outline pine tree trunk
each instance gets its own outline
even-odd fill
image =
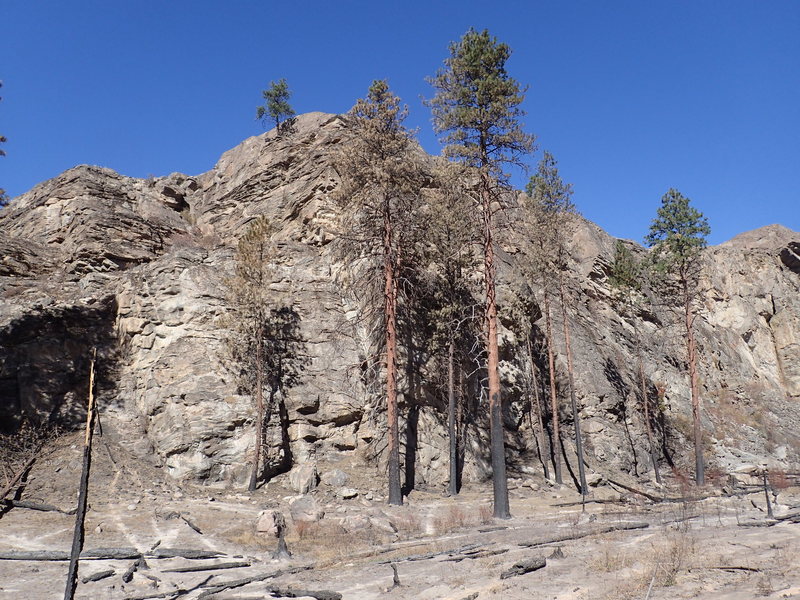
[[[551,446],[554,469],[555,480],[557,484],[563,484],[560,454],[560,423],[558,401],[556,389],[555,372],[555,359],[553,346],[552,325],[549,303],[549,296],[545,287],[544,294],[544,298],[548,355],[549,377],[552,419],[553,437]]]
[[[532,382],[534,393],[532,403],[535,407],[537,418],[537,429],[538,437],[537,442],[542,462],[544,478],[549,480],[549,471],[547,466],[547,462],[550,455],[550,451],[548,441],[544,430],[543,413],[543,408],[540,399],[538,384],[538,379],[536,375],[536,369],[530,339],[527,340],[527,347],[531,365]]]
[[[559,276],[559,290],[562,308],[563,322],[563,326],[567,358],[568,374],[568,378],[570,389],[570,396],[574,422],[576,450],[577,454],[579,471],[579,477],[582,497],[585,499],[587,492],[587,488],[583,455],[582,439],[580,425],[580,415],[578,411],[574,381],[574,374],[571,351],[568,312],[565,297],[563,275]]]
[[[95,364],[96,350],[94,348],[90,365],[89,390],[89,396],[81,477],[79,487],[78,503],[71,550],[64,600],[73,600],[77,584],[79,557],[83,547],[84,537],[84,522],[87,508],[88,484],[91,462],[91,449],[95,415],[94,382],[95,377],[94,370]]]
[[[262,446],[264,419],[263,383],[264,375],[263,350],[263,343],[264,329],[263,325],[259,325],[257,333],[256,360],[256,394],[257,410],[255,436],[255,449],[252,461],[251,474],[248,489],[251,492],[255,491],[259,472],[259,467],[262,450]]]
[[[657,455],[654,442],[649,406],[649,401],[641,351],[641,345],[637,340],[637,345],[641,392],[643,401],[643,410],[650,455],[655,477],[657,483],[662,483],[658,465]]]
[[[384,276],[385,280],[384,297],[384,310],[386,334],[387,416],[389,433],[388,480],[388,504],[393,505],[402,505],[402,495],[400,477],[398,411],[397,400],[396,375],[397,321],[396,317],[397,301],[397,289],[393,242],[393,233],[387,198],[384,214]]]
[[[456,415],[456,405],[454,375],[454,360],[455,342],[451,333],[448,351],[448,424],[449,446],[449,482],[448,493],[455,496],[458,492],[457,481],[457,438]]]
[[[688,290],[688,286],[684,281],[684,298],[685,320],[687,335],[687,348],[693,420],[693,431],[696,466],[696,485],[704,486],[704,467],[701,424],[700,419],[700,403],[696,359],[696,344],[693,325],[694,315],[691,305],[691,298]]]
[[[487,366],[489,390],[490,430],[491,457],[493,476],[493,498],[494,504],[493,517],[501,519],[510,519],[509,500],[506,473],[502,402],[500,392],[498,334],[497,319],[496,286],[494,258],[491,198],[488,175],[483,173],[483,208],[484,230],[483,234],[486,301]]]

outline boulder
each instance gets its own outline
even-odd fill
[[[296,522],[300,521],[307,522],[316,522],[324,518],[325,512],[313,497],[308,495],[305,495],[290,502],[289,507],[292,519]]]

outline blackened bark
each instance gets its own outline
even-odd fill
[[[458,458],[457,451],[456,403],[454,376],[454,360],[455,342],[451,333],[448,351],[448,425],[449,447],[449,480],[448,493],[455,496],[458,492],[457,479],[457,462]]]
[[[264,334],[263,325],[260,325],[257,332],[256,361],[256,390],[257,411],[255,435],[255,449],[252,461],[252,469],[248,489],[250,492],[255,491],[259,472],[259,467],[262,449],[262,445],[264,421],[263,380],[264,373],[263,352],[263,340]]]
[[[687,336],[687,348],[693,420],[693,431],[696,466],[696,485],[700,486],[704,485],[704,464],[702,442],[702,432],[700,418],[700,403],[696,359],[696,343],[694,333],[694,314],[691,304],[691,297],[686,277],[684,280],[684,299],[685,321]]]
[[[565,297],[563,275],[561,275],[559,282],[559,289],[562,308],[563,326],[567,358],[568,376],[570,391],[571,406],[573,414],[576,448],[579,470],[579,478],[582,497],[584,500],[588,490],[586,481],[583,455],[582,438],[580,426],[580,415],[577,406],[576,395],[574,381],[574,372],[572,360],[568,312]]]
[[[536,368],[530,338],[527,341],[527,348],[531,366],[532,386],[534,391],[534,395],[531,402],[535,409],[537,417],[537,427],[538,437],[537,441],[545,479],[549,479],[549,471],[547,466],[547,462],[550,455],[550,451],[548,441],[545,433],[543,415],[543,408],[540,399],[538,381],[536,374]]]
[[[558,401],[556,389],[555,372],[555,359],[553,345],[552,325],[549,304],[549,296],[545,288],[544,294],[544,298],[548,355],[549,378],[552,420],[552,438],[551,448],[555,479],[556,483],[563,484],[561,462],[559,453],[560,439],[560,423]]]
[[[641,392],[642,396],[644,417],[648,441],[651,460],[655,476],[656,482],[660,484],[661,480],[658,464],[657,454],[655,446],[649,407],[650,403],[646,382],[644,371],[643,362],[641,354],[641,347],[638,348],[638,356]]]
[[[73,600],[77,584],[79,556],[83,547],[84,537],[84,523],[87,505],[88,484],[91,462],[91,450],[92,438],[95,416],[95,408],[94,389],[96,349],[93,349],[90,365],[89,388],[89,396],[85,437],[83,452],[83,459],[75,524],[74,528],[72,545],[70,555],[70,560],[64,596],[64,600]]]

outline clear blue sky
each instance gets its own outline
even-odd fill
[[[539,149],[549,149],[559,161],[562,177],[574,184],[576,204],[586,216],[616,236],[641,240],[667,188],[676,187],[709,217],[714,244],[740,232],[776,222],[800,231],[800,0],[571,1],[348,1],[316,0],[303,2],[170,0],[88,1],[3,0],[0,8],[0,72],[0,132],[8,137],[7,157],[0,159],[0,183],[13,197],[79,163],[99,164],[132,176],[164,175],[175,170],[195,175],[212,167],[221,153],[264,129],[253,119],[261,92],[271,79],[288,78],[296,111],[345,112],[376,78],[385,78],[410,107],[409,125],[419,128],[421,143],[432,154],[440,151],[420,96],[432,95],[424,79],[440,68],[450,43],[471,27],[485,28],[514,49],[508,71],[528,88],[526,129],[538,136]],[[529,159],[534,166],[542,151]]]

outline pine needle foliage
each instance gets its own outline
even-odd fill
[[[460,41],[449,44],[450,55],[444,62],[444,67],[428,80],[437,94],[426,102],[432,111],[434,129],[441,137],[444,155],[473,167],[489,170],[491,176],[499,180],[507,179],[503,166],[521,164],[520,157],[533,150],[534,136],[523,131],[520,119],[526,114],[520,106],[527,90],[508,74],[505,65],[511,54],[510,46],[499,42],[485,30],[479,32],[471,28]]]
[[[271,81],[267,89],[262,91],[262,96],[266,103],[257,107],[256,120],[260,120],[266,124],[267,119],[271,119],[274,123],[276,128],[281,129],[282,123],[287,122],[293,118],[296,113],[289,103],[292,94],[284,77],[277,81]]]

